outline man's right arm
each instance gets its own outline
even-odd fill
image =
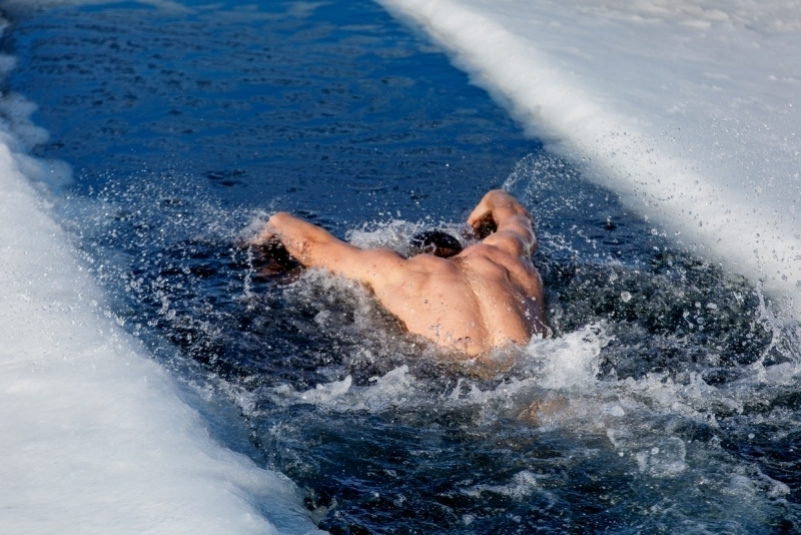
[[[339,240],[323,228],[283,212],[278,212],[270,218],[266,227],[254,241],[256,243],[265,243],[272,239],[278,239],[295,259],[305,266],[312,268],[324,268],[335,274],[374,286],[391,276],[401,268],[405,261],[400,255],[388,249],[378,249],[364,250]]]
[[[512,196],[502,190],[493,190],[484,195],[484,196],[468,218],[468,224],[476,230],[488,221],[493,223],[497,228],[496,232],[484,239],[482,243],[497,247],[519,257],[528,257],[537,249],[537,242],[533,227],[532,218],[526,209]]]

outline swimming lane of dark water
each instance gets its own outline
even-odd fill
[[[782,533],[799,526],[795,382],[779,385],[761,380],[755,370],[792,369],[798,357],[797,339],[746,282],[670,245],[659,230],[627,213],[613,194],[587,185],[576,168],[544,151],[429,43],[367,1],[312,4],[276,1],[158,8],[136,2],[10,11],[15,21],[2,46],[19,60],[4,86],[39,104],[32,120],[50,132],[50,140],[31,149],[38,157],[64,160],[74,168],[74,183],[54,189],[61,216],[112,298],[114,313],[183,381],[217,403],[235,406],[232,426],[245,428],[248,444],[230,443],[264,465],[281,471],[308,490],[308,504],[331,533]],[[319,274],[260,275],[255,255],[241,244],[246,228],[276,209],[291,210],[353,240],[392,245],[420,227],[459,223],[485,190],[506,184],[536,215],[543,246],[536,258],[548,287],[549,319],[556,337],[498,374],[444,363],[436,352],[408,337],[360,289]]]

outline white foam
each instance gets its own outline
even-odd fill
[[[281,404],[312,404],[343,412],[354,411],[366,411],[378,413],[405,405],[415,396],[417,380],[410,374],[408,366],[403,365],[379,377],[371,377],[369,387],[352,387],[352,376],[347,376],[343,380],[317,385],[313,389],[297,392],[287,385],[282,385],[267,392],[272,401]]]
[[[464,233],[467,228],[465,223],[455,223],[441,222],[435,225],[430,222],[417,221],[413,222],[396,219],[370,225],[359,229],[348,231],[347,238],[349,243],[362,248],[387,248],[392,249],[404,256],[409,256],[413,253],[409,244],[416,233],[426,230],[430,230],[435,227],[448,233],[453,237],[460,240],[464,247],[470,244],[465,242]]]
[[[538,488],[538,479],[542,479],[542,477],[527,470],[514,474],[511,482],[505,485],[490,485],[480,484],[461,491],[465,494],[476,497],[481,497],[483,493],[493,493],[511,497],[520,500],[527,498]]]
[[[371,377],[366,386],[354,386],[351,375],[304,391],[296,391],[287,385],[271,388],[264,392],[273,402],[281,405],[310,404],[341,412],[362,411],[376,413],[432,404],[451,406],[477,406],[487,409],[488,418],[494,418],[499,411],[516,413],[526,407],[519,405],[533,392],[540,392],[544,389],[558,391],[560,395],[584,394],[598,389],[598,363],[601,349],[610,341],[600,326],[592,325],[558,338],[534,339],[518,356],[517,366],[528,377],[521,379],[513,378],[491,388],[483,389],[472,381],[459,378],[453,388],[437,393],[426,390],[418,379],[411,373],[408,365],[402,365],[381,376]],[[602,411],[614,418],[625,414],[620,406],[603,406]],[[497,363],[498,370],[507,370],[511,362],[500,354]],[[459,369],[461,365],[454,363],[455,369]],[[245,402],[243,410],[249,410]]]
[[[147,357],[134,340],[121,330],[103,305],[103,298],[71,248],[68,236],[51,220],[42,201],[20,170],[29,167],[30,159],[14,152],[0,141],[0,414],[0,533],[269,533],[317,533],[294,485],[281,475],[258,468],[247,458],[215,443],[196,411],[181,400],[180,392],[162,369]]]
[[[797,220],[796,206],[801,200],[801,103],[798,98],[801,81],[801,24],[797,8],[778,0],[755,3],[735,0],[684,1],[650,0],[494,1],[478,0],[378,0],[391,11],[420,25],[451,54],[456,65],[470,73],[475,83],[488,89],[529,131],[545,139],[551,148],[584,162],[587,176],[620,193],[626,203],[671,231],[679,243],[699,246],[700,252],[757,281],[774,296],[788,296],[801,305],[801,226]]]
[[[557,338],[533,338],[526,349],[526,365],[539,368],[539,386],[551,389],[580,388],[595,384],[598,371],[598,362],[601,350],[610,340],[601,326],[591,325]]]
[[[409,255],[409,243],[413,235],[424,227],[419,223],[414,223],[402,220],[392,220],[377,225],[377,228],[364,228],[349,231],[347,237],[348,242],[358,247],[365,248],[377,248],[381,247],[393,249],[399,253],[405,255]]]

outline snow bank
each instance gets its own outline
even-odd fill
[[[0,533],[157,533],[174,534],[288,533],[318,533],[302,506],[301,494],[284,476],[257,468],[249,459],[224,448],[212,440],[196,412],[180,399],[178,390],[159,366],[151,361],[105,310],[99,291],[75,255],[64,232],[48,217],[46,204],[28,181],[28,172],[42,178],[64,172],[57,167],[50,168],[12,149],[20,144],[17,139],[0,132],[0,380]]]

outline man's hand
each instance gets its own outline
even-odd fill
[[[468,217],[467,224],[472,227],[480,239],[485,240],[491,233],[496,232],[483,243],[500,247],[518,256],[529,256],[536,247],[536,238],[533,231],[532,219],[529,213],[514,197],[502,190],[497,189],[487,192]]]
[[[467,222],[479,235],[481,227],[489,225],[498,226],[500,221],[506,213],[498,213],[508,210],[515,214],[524,214],[528,216],[527,212],[519,203],[516,199],[501,189],[492,190],[485,194],[477,206],[473,210],[468,218]]]
[[[279,237],[275,228],[268,222],[258,235],[250,241],[250,246],[255,255],[255,260],[259,268],[260,273],[265,274],[278,274],[288,272],[300,266],[299,262],[289,253]]]
[[[490,223],[494,224],[494,221],[492,217],[492,209],[489,198],[492,193],[498,190],[493,190],[484,195],[484,196],[478,204],[472,211],[467,220],[467,224],[479,235],[479,228],[484,224]]]

